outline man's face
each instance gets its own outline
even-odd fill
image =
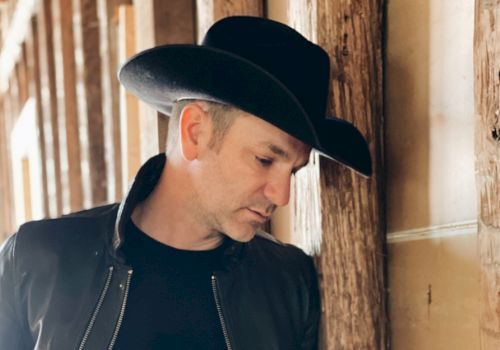
[[[214,232],[222,232],[236,241],[249,241],[254,235],[256,230],[266,222],[277,207],[287,205],[290,195],[290,183],[292,174],[307,163],[311,148],[274,126],[252,115],[243,113],[236,118],[219,146],[206,150],[199,158],[193,177],[196,195],[192,204],[199,219]]]

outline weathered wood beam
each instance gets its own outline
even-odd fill
[[[74,44],[72,14],[73,14],[73,5],[71,0],[52,0],[52,12],[54,28],[54,45],[57,62],[56,69],[58,98],[59,122],[59,132],[62,138],[66,142],[61,142],[60,153],[60,157],[65,163],[67,169],[65,175],[66,204],[68,210],[72,212],[83,209],[83,191],[81,161],[81,149],[79,131],[79,119],[77,107],[75,48]]]
[[[128,186],[134,178],[141,164],[140,121],[139,123],[138,99],[133,95],[128,92],[122,87],[120,87],[120,128],[121,132],[122,175],[123,191],[125,192]],[[119,5],[118,38],[118,58],[120,63],[124,63],[128,57],[132,56],[136,52],[135,37],[135,30],[134,9],[133,5]]]
[[[316,260],[320,281],[323,314],[320,341],[321,349],[385,349],[389,339],[384,274],[385,239],[384,212],[382,192],[383,178],[382,136],[383,130],[382,52],[383,0],[363,1],[347,1],[312,0],[305,2],[290,2],[289,15],[290,23],[326,50],[331,58],[331,73],[332,85],[328,110],[330,115],[342,117],[357,126],[368,141],[373,160],[374,175],[367,179],[336,163],[320,156],[319,162],[320,180],[315,186],[320,186],[322,239],[320,253]]]
[[[480,350],[487,350],[500,349],[500,101],[500,47],[498,43],[500,39],[500,3],[494,1],[476,0],[475,5],[474,62],[475,80],[474,84],[475,96],[475,157],[476,185],[478,196],[478,233],[479,247],[481,304],[480,311]]]
[[[136,21],[136,50],[140,51],[155,46],[165,44],[188,43],[193,43],[195,33],[194,0],[172,0],[167,2],[160,0],[134,0],[135,18],[140,18],[145,20]],[[140,101],[139,107],[141,138],[141,157],[142,161],[157,153],[165,151],[166,139],[168,125],[166,117],[155,111]]]
[[[19,102],[21,106],[24,106],[29,96],[28,87],[27,59],[26,43],[24,41],[21,45],[21,49],[19,58],[17,66],[17,70],[19,85]]]
[[[40,77],[39,54],[38,26],[36,16],[33,16],[30,22],[29,32],[26,39],[27,54],[28,60],[28,69],[29,95],[35,100],[36,122],[38,133],[39,151],[41,171],[41,186],[40,190],[42,198],[42,211],[44,217],[49,217],[49,205],[48,188],[47,167],[46,144],[43,123],[43,113],[41,99],[41,84]]]
[[[118,5],[130,3],[132,1],[122,0],[98,0],[98,12],[101,31],[101,48],[102,64],[103,100],[105,135],[106,159],[108,166],[108,179],[114,179],[109,181],[108,186],[108,197],[112,200],[119,201],[122,197],[122,173],[121,175],[122,154],[120,150],[121,144],[119,100],[119,84],[116,76],[118,67],[118,60],[117,53],[118,45],[117,40],[118,32]]]
[[[55,81],[54,50],[52,36],[52,24],[50,0],[44,0],[39,3],[37,16],[38,20],[38,27],[39,57],[41,98],[43,125],[45,140],[49,201],[49,212],[51,216],[59,216],[62,212],[62,194],[61,171],[59,149],[58,117],[57,104],[57,95]]]
[[[76,36],[79,40],[75,44],[76,50],[81,50],[81,61],[78,68],[81,75],[76,84],[83,84],[82,95],[77,98],[85,102],[81,110],[87,126],[87,150],[85,154],[88,158],[90,182],[91,205],[98,205],[108,202],[107,191],[108,180],[107,175],[107,165],[105,161],[104,127],[101,65],[99,28],[99,23],[97,15],[97,2],[92,0],[73,0],[73,11],[77,19],[74,23],[74,30],[78,32]]]
[[[14,212],[11,171],[10,142],[9,133],[7,129],[7,114],[8,112],[6,100],[7,96],[2,94],[0,97],[0,241],[4,241],[2,240],[14,232]]]

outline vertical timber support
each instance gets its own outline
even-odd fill
[[[98,205],[107,202],[107,186],[108,184],[105,158],[104,135],[104,121],[102,104],[101,57],[99,54],[100,40],[99,33],[99,23],[97,15],[97,2],[90,0],[74,0],[74,10],[78,18],[76,30],[80,32],[75,36],[78,37],[83,60],[80,70],[84,96],[78,96],[79,99],[84,99],[85,101],[83,112],[86,118],[87,124],[88,146],[88,162],[90,178],[91,205]]]
[[[141,150],[138,105],[138,99],[133,95],[125,90],[124,86],[120,86],[120,122],[122,165],[122,176],[123,192],[126,192],[129,183],[131,183],[141,164]],[[118,11],[118,57],[120,63],[124,63],[128,57],[131,57],[135,52],[135,29],[134,10],[133,5],[120,5]]]
[[[65,186],[67,199],[65,211],[77,211],[83,209],[83,191],[81,165],[80,143],[77,104],[75,62],[72,14],[73,12],[72,0],[52,0],[52,11],[54,27],[54,43],[56,59],[58,63],[56,66],[57,86],[58,93],[59,127],[61,139],[66,142],[61,142],[60,154],[61,163],[65,164]]]
[[[55,73],[54,52],[52,36],[52,24],[50,0],[41,0],[38,12],[38,29],[40,82],[40,101],[42,108],[43,127],[45,138],[45,147],[47,166],[48,191],[49,195],[49,214],[52,216],[59,216],[62,212],[62,194],[61,171],[59,148],[58,118]]]
[[[194,0],[172,0],[168,1],[156,0],[134,0],[135,18],[147,18],[149,21],[136,21],[136,50],[140,51],[155,46],[165,44],[188,43],[193,43],[195,34]],[[140,101],[139,104],[139,115],[141,134],[141,155],[142,161],[157,153],[165,151],[166,139],[168,125],[167,118],[154,110]]]
[[[0,197],[0,242],[10,234],[12,234],[14,229],[13,218],[14,209],[13,204],[12,183],[10,167],[4,166],[0,166],[0,193],[2,194]],[[6,121],[7,117],[7,111],[5,99],[6,95],[0,97],[0,164],[10,164],[10,149],[9,145],[10,137],[8,137],[7,125]]]
[[[31,18],[27,41],[27,46],[30,71],[30,80],[29,84],[30,94],[34,99],[35,103],[36,118],[36,122],[38,133],[39,150],[41,173],[41,186],[40,190],[42,198],[42,209],[44,217],[49,217],[49,211],[48,182],[47,174],[46,147],[45,136],[43,126],[43,113],[41,101],[40,69],[39,62],[39,43],[37,33],[38,31],[37,20],[36,16]]]
[[[119,85],[117,77],[118,61],[118,6],[124,4],[130,4],[132,0],[98,0],[99,17],[101,32],[101,39],[100,52],[102,60],[103,104],[104,115],[105,137],[106,161],[108,165],[108,179],[114,179],[109,181],[108,186],[108,197],[110,201],[120,201],[122,198],[122,162],[121,143],[120,122],[119,99]]]
[[[475,80],[474,84],[475,96],[475,158],[476,184],[478,196],[478,237],[479,245],[481,305],[480,310],[480,350],[487,350],[500,349],[500,207],[500,53],[500,27],[498,23],[500,19],[500,5],[497,1],[476,0],[475,5],[474,62]]]
[[[289,13],[289,22],[326,50],[331,58],[331,77],[332,85],[328,111],[330,115],[340,117],[351,122],[358,128],[368,141],[373,161],[374,175],[368,180],[341,165],[321,157],[316,164],[319,168],[319,182],[315,183],[321,194],[321,233],[320,254],[316,257],[322,300],[322,323],[320,341],[320,349],[385,349],[388,344],[388,315],[386,306],[384,257],[385,253],[385,228],[383,208],[383,126],[382,53],[383,0],[368,1],[310,0],[305,2],[290,2]],[[295,219],[304,217],[296,213]],[[304,210],[297,206],[296,211]]]

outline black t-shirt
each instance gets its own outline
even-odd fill
[[[125,231],[126,240],[123,247],[127,261],[132,266],[133,271],[124,318],[114,350],[155,349],[180,349],[184,350],[197,349],[225,349],[226,347],[211,285],[211,275],[221,263],[226,243],[213,250],[205,251],[191,251],[172,248],[153,239],[141,231],[129,219]]]

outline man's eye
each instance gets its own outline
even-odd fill
[[[256,160],[263,166],[266,167],[270,167],[268,166],[272,165],[273,161],[272,159],[263,158],[256,156]]]

